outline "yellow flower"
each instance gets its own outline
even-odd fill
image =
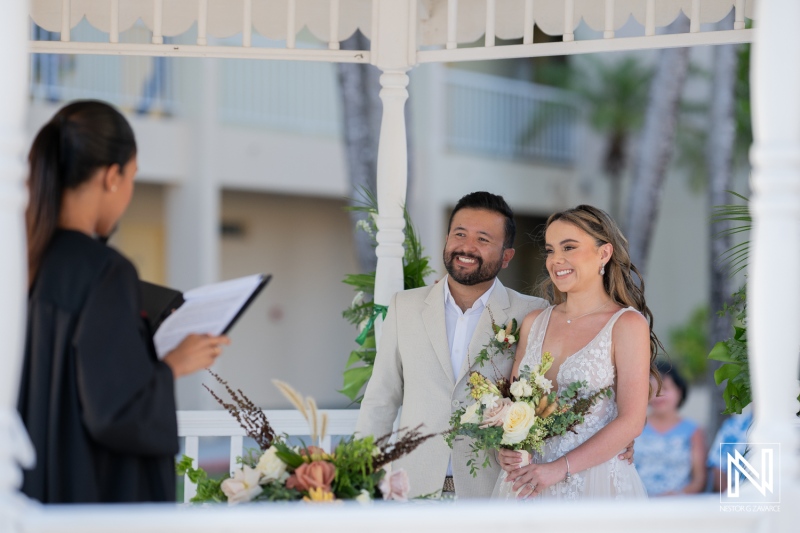
[[[308,502],[335,502],[335,497],[333,493],[322,488],[315,488],[313,487],[308,489],[308,496],[303,497],[303,501]]]

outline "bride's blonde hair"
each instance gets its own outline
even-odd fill
[[[574,225],[592,237],[598,247],[610,243],[613,248],[611,257],[605,266],[605,273],[603,277],[603,283],[606,293],[621,307],[632,307],[640,312],[648,321],[650,332],[650,375],[654,377],[658,385],[657,392],[661,387],[661,378],[655,363],[659,350],[665,352],[663,346],[653,330],[653,316],[645,301],[644,290],[644,281],[638,269],[632,264],[628,248],[628,242],[615,222],[605,211],[589,205],[580,205],[574,208],[552,214],[545,223],[544,232],[554,221],[559,220]],[[548,275],[540,284],[539,289],[542,296],[555,305],[566,301],[566,295],[557,289]]]

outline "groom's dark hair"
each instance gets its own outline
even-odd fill
[[[505,236],[503,244],[504,248],[512,248],[514,242],[516,230],[515,223],[513,217],[513,212],[502,196],[496,195],[483,191],[469,193],[460,199],[451,213],[448,225],[448,235],[451,228],[453,219],[456,213],[460,210],[466,208],[479,209],[483,209],[495,212],[505,217]]]

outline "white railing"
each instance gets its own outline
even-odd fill
[[[245,432],[227,411],[178,411],[178,434],[184,441],[183,452],[193,459],[195,468],[204,458],[200,456],[200,437],[224,437],[230,439],[229,454],[229,471],[233,471],[237,466],[237,458],[243,456],[245,444]],[[265,410],[264,413],[278,436],[284,434],[291,438],[302,438],[307,445],[311,444],[309,437],[309,426],[300,413],[294,410]],[[354,432],[359,410],[326,410],[328,417],[328,433],[319,446],[330,453],[334,447],[339,438],[351,436]],[[185,476],[183,502],[188,502],[196,493],[196,485]]]
[[[446,144],[449,149],[460,152],[512,158],[529,158],[570,165],[576,157],[576,127],[578,116],[577,105],[569,92],[528,82],[455,69],[448,69],[446,80]]]
[[[174,84],[176,67],[175,59],[164,57],[125,56],[44,54],[30,54],[30,94],[33,99],[52,102],[59,101],[64,102],[79,99],[100,99],[128,111],[169,115],[175,113],[176,101]],[[104,34],[84,21],[71,31],[81,41],[98,42],[104,38]],[[145,28],[138,26],[125,33],[125,40],[141,40]],[[57,34],[49,34],[34,26],[33,32],[41,38],[55,39]]]
[[[341,112],[335,65],[330,63],[289,62],[281,61],[257,61],[241,59],[231,59],[222,61],[220,81],[220,119],[225,123],[256,126],[271,129],[316,135],[339,136],[341,129]]]

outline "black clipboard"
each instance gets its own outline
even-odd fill
[[[235,324],[272,278],[272,275],[262,275],[262,279],[253,291],[250,296],[240,308],[236,315],[231,320],[222,332],[223,335],[227,334]]]

